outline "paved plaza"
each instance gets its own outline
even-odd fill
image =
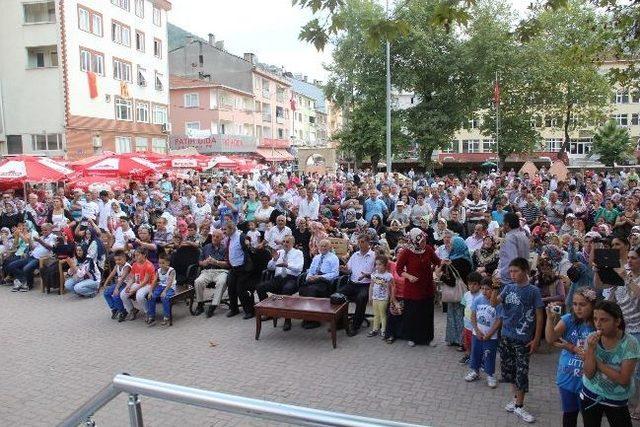
[[[102,298],[83,299],[70,295],[45,295],[37,291],[16,294],[3,287],[0,291],[3,306],[2,349],[0,356],[0,426],[53,426],[111,380],[116,373],[125,372],[146,378],[227,393],[322,409],[436,426],[509,426],[526,424],[502,409],[510,397],[509,388],[502,383],[493,391],[482,382],[467,384],[462,378],[466,369],[457,363],[461,354],[443,344],[445,316],[437,309],[437,348],[409,348],[401,340],[389,346],[376,338],[367,338],[364,333],[349,339],[342,330],[338,334],[338,349],[333,351],[326,328],[305,331],[294,320],[294,328],[286,333],[265,322],[260,340],[254,341],[255,321],[238,318],[227,319],[221,309],[213,318],[191,317],[184,306],[177,306],[174,327],[148,327],[140,320],[120,324],[110,319]],[[268,424],[244,417],[143,398],[142,407],[146,426],[250,426]],[[538,419],[537,425],[552,426],[560,424],[561,416],[554,380],[556,354],[538,354],[533,357],[531,373],[531,392],[527,398],[527,406]],[[97,426],[125,426],[128,421],[126,398],[122,395],[95,415]]]

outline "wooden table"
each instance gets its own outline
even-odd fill
[[[336,334],[338,321],[342,320],[346,323],[347,319],[348,305],[347,303],[336,305],[331,304],[329,298],[322,298],[295,296],[272,295],[268,298],[255,305],[256,330],[255,339],[258,340],[260,335],[262,322],[261,320],[262,316],[272,317],[274,321],[274,327],[277,326],[277,318],[298,319],[309,321],[329,322],[333,347],[335,350],[337,344]]]

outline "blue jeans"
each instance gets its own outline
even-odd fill
[[[482,364],[486,375],[493,376],[495,372],[495,365],[498,343],[498,339],[480,340],[474,335],[472,338],[472,343],[471,356],[469,364],[470,368],[477,372]]]
[[[67,279],[64,285],[66,290],[69,292],[75,293],[82,296],[93,296],[97,293],[99,286],[99,282],[95,280],[91,279],[80,279],[71,277]]]
[[[103,295],[105,300],[107,304],[111,310],[116,310],[120,312],[125,312],[124,306],[120,297],[120,290],[124,285],[123,283],[119,288],[118,286],[118,291],[114,297],[113,294],[116,288],[116,284],[115,282],[105,288]]]
[[[160,298],[161,293],[164,291],[165,287],[163,286],[156,286],[153,291],[153,293],[147,302],[147,315],[152,318],[155,318],[156,314],[156,304],[159,298],[163,306],[163,313],[164,317],[168,318],[171,308],[170,303],[170,299],[174,296],[175,292],[172,288],[169,288],[163,298]]]
[[[23,258],[13,262],[8,265],[7,268],[8,273],[23,283],[27,283],[29,287],[33,287],[33,281],[34,271],[39,268],[39,260],[33,257],[29,256],[28,258]]]

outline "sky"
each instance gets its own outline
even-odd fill
[[[318,79],[326,82],[327,74],[323,67],[323,63],[329,63],[331,59],[331,46],[327,46],[323,52],[318,52],[312,45],[298,40],[299,29],[312,17],[309,11],[292,6],[291,0],[172,0],[173,7],[169,16],[169,21],[205,39],[209,33],[213,33],[217,40],[224,40],[226,50],[239,56],[246,52],[255,53],[260,62],[284,67],[288,71],[309,76],[310,80]],[[510,0],[516,10],[523,12],[531,0]]]

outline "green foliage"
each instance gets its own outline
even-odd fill
[[[605,165],[611,167],[624,162],[633,157],[635,148],[629,136],[628,130],[618,126],[615,121],[611,120],[597,130],[593,137],[593,142],[591,151],[589,157],[595,155],[599,156],[599,161]]]

